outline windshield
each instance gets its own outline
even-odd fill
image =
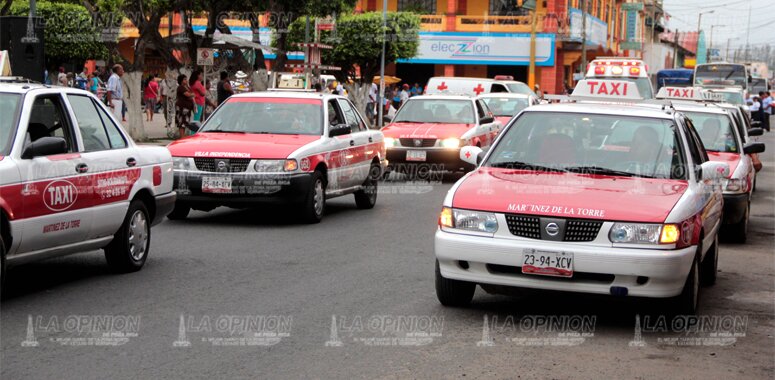
[[[0,115],[3,115],[0,118],[0,156],[4,156],[9,155],[15,135],[18,107],[21,96],[17,94],[4,93],[0,93]]]
[[[516,83],[506,83],[506,85],[511,93],[523,94],[527,95],[531,95],[535,96],[535,94],[530,88],[530,87],[523,83],[518,82]]]
[[[720,152],[739,152],[739,148],[734,133],[731,119],[726,114],[716,114],[697,112],[684,112],[691,120],[701,139],[706,150]]]
[[[475,124],[473,105],[471,101],[467,100],[427,99],[419,99],[415,98],[408,101],[404,106],[400,108],[393,121],[398,122],[439,123],[460,123]]]
[[[549,170],[660,178],[685,179],[686,173],[681,146],[673,123],[668,120],[611,115],[600,115],[568,113],[526,112],[521,115],[499,140],[484,166],[520,169]]]
[[[321,135],[323,130],[322,117],[322,101],[318,99],[270,98],[233,98],[220,107],[207,121],[199,132],[225,132],[271,134]]]
[[[495,116],[514,116],[520,112],[528,106],[529,98],[508,98],[486,97],[481,99],[486,103],[488,107]]]
[[[721,85],[746,87],[747,80],[745,67],[742,65],[730,65],[713,64],[709,65],[701,65],[696,68],[695,73],[695,84],[700,85]]]

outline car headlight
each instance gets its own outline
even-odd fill
[[[444,148],[456,148],[460,147],[460,140],[457,138],[447,138],[443,140],[442,139],[441,146]]]
[[[494,213],[455,209],[444,207],[439,218],[439,225],[446,228],[451,228],[477,232],[494,233],[498,230],[498,225],[496,217]]]
[[[748,184],[746,180],[739,178],[734,179],[729,179],[725,180],[724,191],[729,192],[746,192],[748,189]]]
[[[656,244],[671,244],[679,241],[681,234],[680,227],[676,224],[652,224],[630,223],[615,223],[612,227],[609,233],[609,238],[611,242],[616,243]]]
[[[191,167],[190,163],[190,159],[187,157],[173,157],[173,169],[182,170],[189,170]]]
[[[385,147],[391,147],[398,146],[398,140],[394,138],[389,137],[385,137],[384,140]]]
[[[255,172],[268,173],[274,173],[286,171],[294,171],[298,169],[298,162],[294,159],[289,159],[287,160],[256,160],[254,166]]]

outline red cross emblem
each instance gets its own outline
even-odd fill
[[[485,90],[480,83],[473,90],[476,94],[477,95],[478,95]]]
[[[466,151],[465,154],[466,158],[470,158],[471,154],[470,151]]]
[[[445,85],[445,82],[442,82],[438,87],[437,85],[437,89],[441,91],[443,91],[447,89],[449,87]]]

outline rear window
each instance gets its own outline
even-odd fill
[[[739,152],[740,150],[735,137],[734,128],[732,121],[727,115],[696,112],[684,112],[691,120],[701,139],[704,146],[707,151],[724,152]]]
[[[528,95],[535,95],[535,94],[530,88],[530,87],[523,83],[507,83],[506,85],[511,93],[523,94]]]
[[[487,97],[485,98],[481,98],[487,105],[493,114],[497,116],[514,116],[524,109],[528,107],[529,98],[509,98]]]
[[[322,135],[323,130],[322,115],[322,101],[318,99],[270,98],[231,98],[214,113],[201,128],[200,132],[244,133],[271,134]]]
[[[424,99],[419,99],[415,98],[407,101],[394,118],[394,122],[440,123],[458,123],[475,124],[473,104],[470,100]]]
[[[21,95],[9,93],[0,93],[0,115],[3,115],[0,118],[0,156],[7,156],[10,152],[15,135],[18,116],[18,112]]]

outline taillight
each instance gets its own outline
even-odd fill
[[[630,68],[629,72],[631,76],[639,76],[640,74],[640,68],[638,67],[630,67]]]
[[[603,66],[595,66],[595,72],[594,70],[595,75],[604,75],[605,73],[605,67]]]

